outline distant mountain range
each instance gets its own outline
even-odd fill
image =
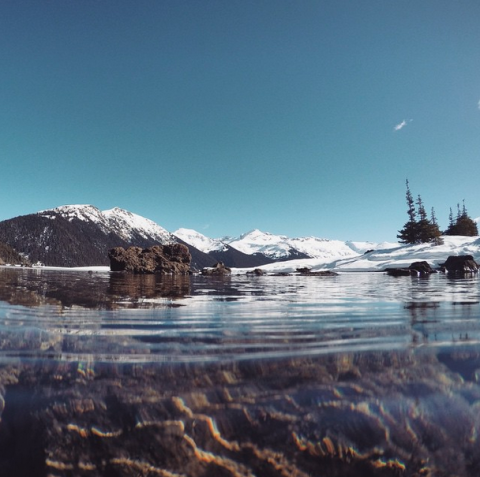
[[[258,230],[251,231],[237,238],[225,237],[221,239],[211,239],[193,230],[181,228],[172,233],[150,220],[120,208],[101,211],[92,205],[68,205],[14,218],[0,222],[0,241],[12,248],[32,263],[41,262],[46,265],[71,267],[101,265],[108,265],[108,249],[118,246],[127,247],[133,245],[143,247],[174,242],[179,242],[188,245],[192,256],[192,268],[200,269],[207,266],[212,266],[220,260],[230,267],[246,268],[257,267],[279,261],[309,258],[323,259],[327,261],[357,256],[376,245],[372,243],[349,242],[321,239],[315,237],[293,238],[265,233]],[[14,262],[12,254],[9,259]]]

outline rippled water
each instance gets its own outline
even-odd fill
[[[390,277],[380,273],[345,273],[332,277],[300,276],[171,277],[29,269],[0,268],[0,410],[0,475],[88,475],[239,476],[480,475],[480,344],[480,291],[477,277],[453,278],[438,273],[427,278]]]

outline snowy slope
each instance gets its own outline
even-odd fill
[[[449,255],[473,255],[477,262],[480,262],[480,237],[452,236],[443,236],[444,245],[421,244],[415,245],[397,245],[396,247],[380,249],[374,251],[349,260],[338,261],[335,265],[338,270],[353,271],[380,271],[390,267],[395,267],[408,266],[415,261],[426,261],[435,268],[445,262]]]
[[[174,235],[190,245],[205,253],[214,252],[224,252],[229,248],[225,243],[218,239],[212,239],[192,229],[180,228],[173,232],[173,236]]]
[[[149,219],[117,207],[103,211],[103,215],[107,220],[110,227],[126,241],[131,241],[137,236],[147,239],[153,239],[161,243],[166,243],[175,241],[173,236],[165,229]]]
[[[426,261],[435,268],[446,261],[449,255],[473,255],[476,261],[480,264],[480,237],[443,236],[444,244],[440,245],[421,244],[415,245],[384,244],[384,248],[379,248],[371,252],[361,254],[348,258],[343,258],[335,260],[327,260],[323,258],[316,258],[278,262],[262,266],[263,270],[270,273],[293,272],[298,268],[306,267],[315,270],[333,269],[339,272],[356,271],[382,271],[390,267],[401,267],[408,266],[415,261]],[[243,273],[247,269],[236,269],[234,273]],[[360,249],[370,243],[359,242]]]

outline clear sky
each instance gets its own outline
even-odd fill
[[[255,228],[277,234],[349,240],[392,240],[406,221],[405,181],[408,177],[413,195],[421,194],[428,212],[433,205],[442,229],[447,227],[449,208],[464,200],[471,217],[480,217],[480,2],[476,0],[364,0],[1,0],[0,9],[0,220],[66,204],[92,204],[103,210],[118,206],[149,218],[171,231],[180,227],[193,228],[211,237],[235,236]]]

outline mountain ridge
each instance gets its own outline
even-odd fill
[[[36,213],[17,217],[0,222],[0,241],[13,248],[34,263],[38,261],[50,266],[77,266],[108,265],[108,249],[118,246],[127,247],[133,245],[145,248],[153,245],[177,242],[187,245],[192,253],[192,269],[199,269],[213,265],[220,261],[229,267],[244,268],[258,267],[280,261],[316,258],[328,261],[357,256],[368,249],[375,248],[375,242],[345,242],[314,237],[290,238],[284,235],[277,235],[254,229],[236,238],[212,239],[194,230],[183,228],[172,233],[151,220],[118,207],[103,211],[92,205],[65,205],[50,209],[42,210]]]

